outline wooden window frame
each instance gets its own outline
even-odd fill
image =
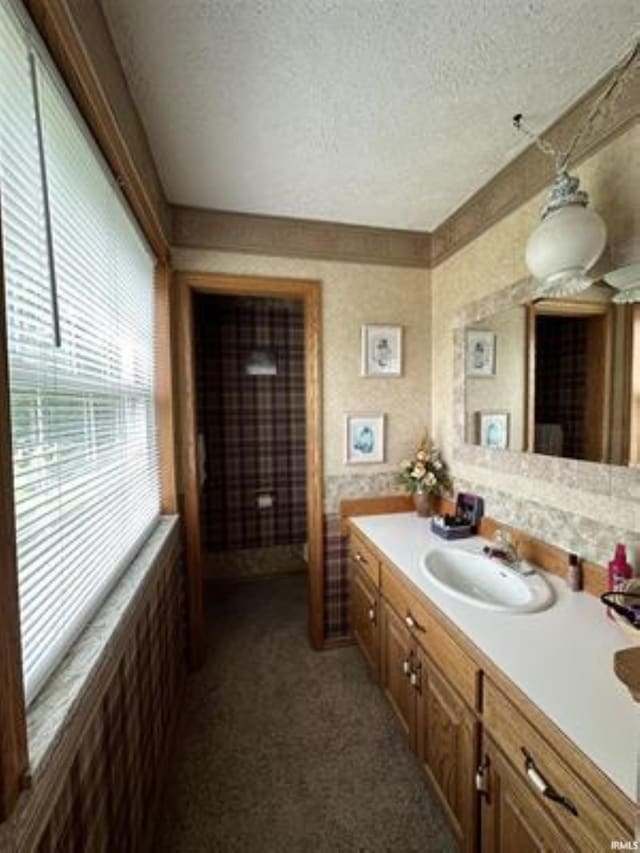
[[[180,435],[187,583],[189,653],[191,666],[197,669],[204,661],[206,652],[203,595],[204,584],[201,553],[200,509],[197,451],[197,392],[195,376],[193,301],[194,293],[223,294],[231,296],[256,296],[302,300],[304,307],[305,329],[306,449],[306,491],[309,577],[309,639],[315,649],[324,648],[324,591],[323,476],[321,380],[321,315],[320,282],[311,280],[223,275],[213,273],[177,272],[174,276],[179,301],[178,322],[178,363],[181,392],[180,409]]]
[[[155,300],[155,391],[161,499],[161,513],[166,514],[176,514],[178,510],[178,496],[176,470],[176,442],[174,394],[173,343],[173,278],[170,266],[160,262],[156,267],[154,284]]]
[[[14,808],[20,792],[26,785],[28,777],[28,761],[25,700],[22,671],[14,501],[8,355],[6,325],[4,275],[2,248],[2,224],[0,215],[0,603],[2,614],[0,621],[0,821],[4,820]]]

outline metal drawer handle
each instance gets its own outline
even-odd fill
[[[404,674],[408,677],[410,677],[412,670],[411,664],[411,660],[409,659],[404,659],[402,663],[402,669]]]
[[[368,618],[371,623],[375,623],[376,621],[376,612],[375,605],[374,605],[369,608],[368,613]]]
[[[422,632],[425,632],[425,630],[415,619],[412,615],[410,611],[407,611],[407,614],[405,618],[405,624],[411,629],[415,629]]]
[[[533,786],[545,797],[561,805],[575,816],[578,816],[578,811],[576,807],[570,799],[560,794],[544,777],[537,768],[532,757],[525,748],[520,748],[525,758],[525,770],[528,777]]]
[[[368,562],[360,552],[356,552],[355,555],[355,560],[359,563],[365,565],[369,564],[368,563]]]

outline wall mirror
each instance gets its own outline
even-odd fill
[[[611,300],[617,291],[601,282],[575,297],[558,299],[498,300],[493,313],[481,311],[463,323],[464,421],[464,442],[472,445],[586,461],[620,465],[640,465],[640,304],[617,305]]]

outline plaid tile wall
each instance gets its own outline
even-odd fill
[[[51,779],[42,780],[40,791],[35,787],[12,850],[47,853],[73,851],[104,853],[150,849],[153,830],[151,806],[157,793],[157,775],[167,750],[172,720],[184,675],[184,631],[183,590],[179,538],[176,534],[157,565],[119,643],[120,652],[104,666],[76,712],[85,718],[79,741],[58,747],[63,756],[52,770]]]
[[[536,319],[536,384],[535,413],[536,423],[561,425],[563,438],[562,456],[581,459],[586,456],[584,415],[587,386],[587,337],[585,321],[580,318],[543,316]]]
[[[325,514],[324,519],[324,609],[325,635],[326,639],[336,639],[348,636],[350,631],[349,616],[348,539],[341,535],[339,514]]]
[[[206,476],[202,496],[202,532],[206,550],[211,552],[289,544],[306,541],[305,469],[306,465],[305,414],[304,316],[302,303],[297,301],[203,295],[196,298],[195,311],[199,432],[203,435],[206,451]],[[246,369],[252,353],[265,353],[276,360],[277,375],[249,375]],[[274,506],[259,510],[256,498],[261,491],[274,496]]]

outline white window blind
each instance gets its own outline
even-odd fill
[[[22,650],[27,700],[31,700],[104,599],[153,526],[159,516],[159,477],[153,392],[154,352],[153,260],[135,226],[115,184],[47,60],[34,53],[32,34],[4,0],[0,0],[0,200],[9,364]]]

